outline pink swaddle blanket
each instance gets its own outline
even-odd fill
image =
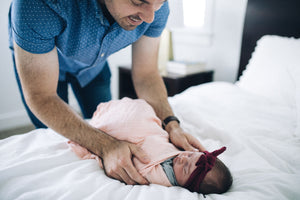
[[[147,179],[151,183],[167,186],[171,186],[169,181],[160,164],[162,162],[180,153],[180,152],[174,145],[170,143],[168,133],[162,129],[160,119],[155,114],[154,110],[146,101],[139,99],[134,99],[124,98],[120,100],[113,100],[109,102],[99,104],[90,122],[91,125],[107,133],[115,138],[137,144],[147,153],[150,159],[150,164],[144,164],[134,157],[133,162],[139,173]],[[74,152],[82,159],[97,159],[101,168],[103,168],[101,161],[98,156],[91,154],[88,150],[73,142],[69,141],[68,143]]]

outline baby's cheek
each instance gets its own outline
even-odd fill
[[[185,178],[183,174],[183,172],[182,168],[178,167],[180,166],[175,166],[174,164],[173,168],[176,179],[179,185],[183,186],[185,184],[185,180],[184,180]]]

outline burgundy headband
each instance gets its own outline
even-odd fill
[[[214,151],[211,153],[207,151],[205,151],[203,155],[202,154],[196,164],[197,168],[194,170],[185,184],[184,187],[188,189],[192,192],[199,192],[200,185],[202,182],[207,173],[212,169],[215,163],[217,156],[224,152],[226,149],[226,147],[223,147],[219,149]]]

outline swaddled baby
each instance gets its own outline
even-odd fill
[[[133,162],[139,173],[147,179],[150,183],[168,186],[181,186],[186,188],[193,192],[197,192],[205,194],[212,193],[222,193],[227,191],[231,185],[233,179],[227,167],[216,157],[225,150],[225,147],[213,152],[199,152],[181,151],[169,142],[169,137],[167,132],[162,129],[161,122],[150,105],[143,100],[139,99],[132,100],[128,98],[124,98],[120,100],[115,100],[105,103],[100,103],[90,122],[91,125],[120,140],[124,140],[139,145],[148,155],[151,161],[146,165],[134,157]],[[82,159],[88,159],[93,158],[98,160],[101,167],[102,167],[101,161],[97,156],[92,154],[86,149],[73,142],[69,141],[69,143],[74,152]]]

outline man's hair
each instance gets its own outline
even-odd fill
[[[224,163],[217,158],[214,166],[209,173],[212,175],[210,177],[206,176],[200,186],[200,193],[205,194],[215,193],[220,194],[225,192],[228,191],[231,186],[233,181],[232,178],[231,174],[229,170]]]

